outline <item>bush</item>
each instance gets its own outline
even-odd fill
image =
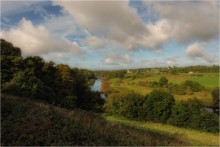
[[[172,83],[168,85],[168,89],[170,93],[181,95],[185,95],[186,94],[185,87],[181,85],[176,84],[172,84]]]
[[[194,92],[197,92],[202,90],[205,88],[203,87],[198,83],[193,81],[188,80],[184,82],[183,85],[185,88],[186,90],[187,87],[192,88],[190,89]]]
[[[140,95],[133,92],[129,92],[124,94],[122,93],[116,93],[109,96],[106,101],[104,107],[106,112],[110,113],[111,114],[121,115],[128,118],[143,118],[143,105],[146,100],[145,98]]]
[[[143,103],[145,102],[144,98],[140,95],[138,94],[133,93],[126,95],[124,98],[123,102],[121,109],[121,114],[126,117],[129,118],[140,118],[142,114],[143,110]]]
[[[165,77],[161,77],[159,83],[161,87],[162,87],[168,84],[168,79]]]
[[[143,106],[144,107],[144,111],[145,113],[146,119],[150,120],[154,120],[156,121],[165,123],[169,118],[171,114],[171,111],[172,107],[175,103],[174,97],[168,92],[161,90],[153,90],[149,95],[149,96]]]
[[[26,69],[25,71],[21,71],[15,74],[13,78],[9,82],[5,83],[2,90],[3,92],[7,92],[15,95],[31,97],[32,98],[36,98],[37,95],[40,89],[43,85],[43,84],[34,74],[30,69]]]
[[[174,125],[184,127],[182,126],[187,126],[190,120],[191,112],[189,110],[189,104],[188,106],[187,102],[184,102],[182,101],[178,103],[173,107],[172,112],[171,119],[170,117],[169,123],[170,123]]]
[[[61,105],[65,108],[70,109],[76,108],[76,103],[77,97],[75,96],[67,96],[61,101]]]
[[[220,89],[219,88],[215,88],[212,92],[212,96],[213,104],[214,107],[219,107],[220,103],[219,98],[220,100],[219,92],[220,94]]]
[[[206,111],[208,110],[203,110],[203,106],[202,102],[195,98],[193,98],[183,102],[183,101],[175,105],[172,110],[172,114],[170,119],[169,122],[170,123],[177,126],[182,127],[197,129],[206,131],[211,132],[218,132],[219,130],[218,125],[219,119],[218,121],[218,117],[216,114]]]
[[[198,129],[204,130],[205,131],[212,132],[214,133],[219,132],[219,116],[214,113],[210,112],[203,110],[205,111],[202,111],[199,118]]]
[[[153,82],[149,82],[150,87],[155,88],[160,87],[160,84],[158,82],[154,81]]]

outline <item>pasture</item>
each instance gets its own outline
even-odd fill
[[[175,75],[173,75],[169,73],[127,73],[124,78],[120,79],[121,78],[117,78],[105,79],[105,86],[107,82],[108,84],[108,88],[103,89],[103,92],[110,90],[108,89],[114,90],[120,92],[133,91],[142,95],[145,95],[150,93],[150,92],[156,88],[154,88],[147,86],[140,85],[140,82],[158,82],[161,77],[163,76],[167,78],[169,83],[180,84],[181,84],[187,80],[189,80],[197,82],[206,88],[203,91],[195,92],[192,94],[180,95],[174,94],[174,96],[177,102],[182,100],[186,100],[190,98],[196,97],[201,100],[204,104],[208,106],[212,105],[212,101],[211,90],[219,86],[219,73],[208,73],[196,74],[182,73]]]

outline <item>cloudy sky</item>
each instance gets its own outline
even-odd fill
[[[93,69],[115,69],[176,66],[197,65],[208,65],[219,64],[219,1],[198,1],[194,0],[188,1],[126,1],[128,0],[120,1],[91,1],[69,1],[59,1],[55,0],[49,1],[8,1],[1,1],[1,30],[0,34],[1,38],[11,42],[16,46],[21,48],[23,57],[37,55],[42,57],[47,61],[52,60],[58,63],[64,63],[74,67]]]

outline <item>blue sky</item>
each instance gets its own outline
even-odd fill
[[[93,69],[119,69],[136,68],[159,67],[177,66],[200,65],[208,65],[219,64],[219,1],[125,1],[106,1],[101,1],[1,1],[1,38],[11,42],[16,46],[21,48],[24,57],[37,55],[42,57],[47,61],[53,60],[57,63],[63,63],[75,67]]]

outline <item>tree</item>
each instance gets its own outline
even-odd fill
[[[21,52],[20,48],[14,47],[13,44],[10,43],[2,39],[0,40],[1,48],[1,81],[2,85],[7,82],[11,80],[16,72],[21,71],[23,68],[23,60],[21,56]]]
[[[2,39],[0,39],[1,47],[1,56],[14,56],[21,57],[21,52],[20,48],[14,47],[13,44],[10,43]]]
[[[38,78],[37,79],[33,71],[29,69],[26,69],[26,70],[16,73],[14,77],[8,82],[4,84],[3,89],[2,91],[5,92],[21,96],[32,97],[32,98],[36,98],[40,88],[44,85],[43,84]]]
[[[183,83],[183,85],[185,88],[186,90],[188,86],[193,92],[197,92],[203,89],[205,89],[198,83],[193,81],[187,80]]]
[[[170,117],[169,123],[170,123],[177,126],[187,126],[188,122],[189,123],[191,115],[191,112],[189,111],[189,107],[187,103],[188,102],[184,102],[182,101],[178,103],[173,107],[172,112],[171,119]]]
[[[215,88],[212,92],[212,96],[213,104],[214,107],[218,107],[219,108],[220,103],[219,98],[220,100],[220,94],[219,96],[220,90],[219,88]]]
[[[162,87],[168,84],[168,79],[165,77],[161,77],[159,83],[161,87]]]
[[[142,114],[143,110],[143,106],[144,100],[142,96],[133,92],[131,93],[130,93],[126,95],[125,96],[123,102],[122,100],[123,104],[121,106],[121,114],[126,117],[129,118],[140,118]]]
[[[156,121],[165,123],[169,118],[171,114],[171,111],[172,107],[175,103],[174,97],[168,92],[161,90],[153,90],[149,95],[149,96],[143,106],[145,111],[146,119],[150,120],[154,120]]]

